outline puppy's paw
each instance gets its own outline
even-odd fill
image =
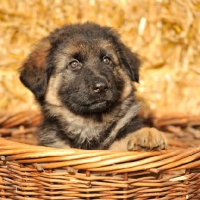
[[[150,151],[159,150],[163,150],[167,148],[167,140],[163,132],[161,132],[154,128],[150,128],[146,127],[135,132],[131,135],[127,144],[127,148],[130,152],[131,150],[142,151]]]

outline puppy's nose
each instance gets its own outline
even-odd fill
[[[107,82],[104,80],[97,80],[99,81],[94,81],[93,86],[93,91],[96,93],[105,92],[107,90],[108,86]]]

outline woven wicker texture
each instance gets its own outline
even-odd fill
[[[166,133],[169,140],[170,149],[174,150],[150,152],[124,152],[100,151],[93,151],[73,149],[58,149],[46,147],[33,146],[12,141],[10,140],[20,141],[28,143],[37,144],[34,134],[36,125],[40,122],[41,116],[39,112],[28,111],[12,115],[2,115],[0,118],[0,133],[9,140],[2,138],[0,140],[0,159],[0,199],[15,200],[46,200],[83,199],[134,199],[138,200],[157,199],[165,200],[169,199],[180,200],[200,200],[200,147],[192,148],[187,148],[199,143],[198,135],[187,134],[187,130],[193,127],[193,131],[198,131],[198,129],[194,129],[193,125],[198,126],[200,122],[199,118],[195,117],[177,116],[164,116],[159,119],[153,119],[154,125],[165,129],[172,130],[171,133]]]
[[[186,199],[200,199],[200,148],[189,149],[184,151],[180,150],[153,152],[122,152],[100,151],[92,151],[72,149],[68,150],[64,149],[55,149],[51,148],[26,145],[9,141],[4,139],[0,139],[1,152],[0,185],[1,190],[0,195],[1,199],[29,199],[31,200],[56,199],[135,199],[139,200],[148,199],[177,199],[181,200]]]

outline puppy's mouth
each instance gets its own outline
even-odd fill
[[[104,100],[100,101],[96,101],[89,104],[90,107],[93,106],[103,107],[107,105],[108,103],[108,101]]]
[[[97,94],[99,95],[89,94],[87,93],[83,95],[81,92],[73,93],[69,94],[71,95],[66,95],[67,98],[63,99],[64,101],[62,102],[63,104],[64,105],[74,113],[82,115],[87,114],[92,114],[107,113],[111,111],[115,106],[118,102],[119,97],[118,93],[114,92],[108,90],[105,94]],[[61,96],[64,96],[62,93]]]
[[[96,112],[102,112],[109,108],[111,104],[109,101],[105,100],[97,100],[99,101],[95,101],[84,106],[86,106],[91,113],[91,111]]]
[[[91,113],[97,113],[109,111],[111,106],[112,106],[113,103],[107,100],[96,100],[98,101],[94,101],[86,105],[81,105],[86,108],[88,109],[85,109]]]

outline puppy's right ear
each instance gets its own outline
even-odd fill
[[[47,67],[47,59],[50,51],[51,45],[48,39],[46,38],[42,40],[36,45],[36,47],[26,60],[20,69],[20,79],[23,84],[29,89],[32,91],[38,101],[42,101],[47,87],[48,81],[50,75],[48,71],[49,71]]]

